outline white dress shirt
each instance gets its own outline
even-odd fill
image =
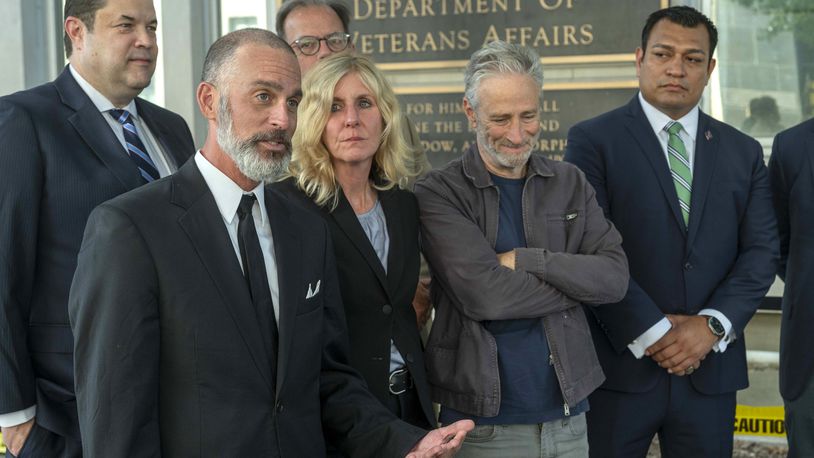
[[[689,159],[690,169],[694,171],[695,157],[695,147],[699,118],[699,108],[696,106],[680,119],[674,120],[646,101],[640,92],[638,96],[644,113],[648,120],[662,148],[666,160],[665,165],[669,167],[669,159],[667,146],[669,135],[664,129],[669,122],[677,121],[682,125],[682,129],[679,133]],[[641,358],[647,348],[655,343],[671,329],[671,324],[668,319],[664,317],[627,346],[637,359]],[[721,322],[725,331],[724,337],[714,344],[713,351],[722,352],[726,350],[727,346],[734,338],[731,333],[732,326],[730,320],[720,311],[710,308],[700,310],[698,315],[714,316]],[[692,215],[692,207],[689,214]]]
[[[195,156],[195,161],[208,187],[213,195],[233,246],[236,257],[243,270],[237,235],[239,219],[237,215],[237,210],[244,194],[254,194],[257,200],[252,208],[252,213],[265,265],[276,319],[279,323],[279,286],[272,233],[265,203],[264,185],[262,183],[249,192],[245,191],[212,164],[198,151]]]

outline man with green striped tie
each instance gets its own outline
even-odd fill
[[[622,234],[632,277],[624,300],[592,309],[590,322],[599,359],[608,380],[589,397],[588,430],[591,456],[644,457],[655,433],[659,435],[662,456],[731,457],[736,391],[748,386],[743,331],[773,281],[778,253],[776,227],[761,146],[753,139],[703,113],[697,106],[715,65],[716,28],[708,18],[691,7],[679,6],[656,11],[648,17],[636,55],[640,92],[627,105],[574,126],[569,133],[566,160],[579,166],[596,189],[598,202]]]

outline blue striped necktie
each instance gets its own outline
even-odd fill
[[[668,144],[668,160],[681,211],[685,225],[687,228],[690,211],[690,203],[692,188],[692,171],[690,167],[689,158],[682,140],[679,134],[683,127],[679,122],[670,122],[663,128],[669,133]]]
[[[123,131],[128,155],[137,166],[141,176],[148,183],[160,178],[160,175],[155,165],[143,143],[139,137],[137,130],[130,113],[126,110],[112,109],[108,111],[123,127]]]

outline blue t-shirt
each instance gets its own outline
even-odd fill
[[[484,321],[483,325],[494,337],[497,345],[501,395],[501,401],[498,416],[488,418],[468,415],[445,407],[441,408],[440,421],[445,425],[461,419],[472,419],[477,424],[533,424],[546,422],[565,417],[565,409],[559,383],[551,361],[549,348],[541,318]],[[492,181],[497,185],[499,192],[499,221],[495,252],[500,253],[526,246],[522,214],[522,199],[525,179],[509,179],[491,175]],[[587,398],[574,406],[569,406],[569,414],[573,416],[588,410]]]

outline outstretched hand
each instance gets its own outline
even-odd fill
[[[455,455],[462,445],[466,434],[474,428],[474,423],[470,420],[461,420],[447,426],[435,429],[431,431],[421,439],[405,458],[418,458],[451,457]]]

